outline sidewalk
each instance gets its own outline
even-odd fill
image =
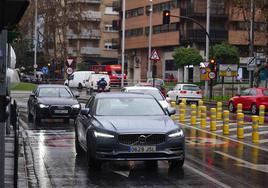
[[[14,136],[14,131],[12,126],[11,131],[11,133],[5,137],[5,188],[14,187],[14,141],[15,143]],[[19,143],[18,166],[18,176],[17,187],[20,188],[27,188],[28,186],[27,181],[26,168],[26,164],[24,154],[24,147],[23,145],[21,131],[19,131]]]

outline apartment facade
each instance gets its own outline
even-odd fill
[[[180,47],[196,47],[204,58],[205,52],[205,34],[199,25],[188,20],[172,17],[169,25],[162,25],[162,14],[163,10],[170,10],[172,15],[181,16],[186,16],[194,19],[205,28],[206,26],[206,13],[207,7],[206,0],[153,0],[152,27],[152,49],[156,49],[159,53],[161,60],[156,63],[157,67],[157,77],[167,79],[171,74],[180,81],[200,81],[200,71],[199,67],[195,67],[189,66],[184,68],[186,73],[182,79],[182,72],[177,70],[172,57],[174,49]],[[148,62],[149,24],[149,13],[148,13],[150,2],[149,0],[140,0],[138,1],[126,0],[126,51],[128,62],[128,78],[137,81],[143,80],[147,78]],[[214,44],[226,41],[233,45],[239,47],[241,56],[248,56],[249,43],[248,24],[245,20],[245,12],[235,6],[231,2],[218,0],[211,0],[210,29],[211,43]],[[254,43],[256,52],[263,52],[267,42],[267,38],[266,25],[259,9],[256,8],[255,22]],[[242,65],[246,74],[246,64]]]
[[[74,58],[78,62],[86,62],[90,65],[103,64],[108,64],[117,62],[118,57],[118,53],[119,35],[118,30],[114,29],[112,24],[114,20],[118,20],[119,13],[113,10],[113,0],[68,0],[69,5],[73,9],[73,13],[70,19],[67,32],[68,48],[68,54],[69,58]]]

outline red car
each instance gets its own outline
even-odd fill
[[[252,114],[257,114],[259,109],[260,104],[261,105],[265,105],[265,108],[267,111],[268,107],[268,89],[266,88],[250,88],[243,91],[242,91],[240,95],[237,95],[231,98],[228,103],[228,107],[230,112],[235,112],[238,103],[241,103],[242,105],[243,110],[247,110],[251,111]]]

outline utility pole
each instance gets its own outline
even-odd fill
[[[124,85],[124,72],[125,56],[125,15],[126,9],[125,4],[125,0],[123,0],[122,3],[123,8],[122,15],[123,13],[122,17],[123,15],[122,22],[122,53],[121,51],[122,59],[121,57],[122,61],[122,66],[121,81],[121,86],[123,89]]]
[[[36,75],[37,61],[37,47],[38,41],[37,43],[38,38],[37,33],[37,0],[35,0],[35,22],[34,26],[35,24],[34,31],[34,76],[36,79]]]
[[[209,35],[210,31],[210,0],[207,0],[207,12],[206,19],[207,17],[206,22],[206,31]],[[209,39],[207,35],[206,36],[206,63],[210,62],[209,61]],[[208,81],[205,81],[205,88],[204,92],[205,96],[208,96]]]
[[[254,0],[251,0],[251,6],[250,4],[251,11],[250,26],[250,40],[249,51],[249,55],[250,57],[254,57],[254,28],[255,12],[255,4]],[[253,79],[254,81],[253,75],[253,71],[250,71],[250,87],[253,87]]]
[[[152,43],[151,45],[152,37],[152,18],[153,8],[153,4],[152,0],[150,0],[149,18],[149,33],[148,48],[148,69],[147,78],[150,78],[151,76],[151,58],[150,60],[151,55],[151,51]]]

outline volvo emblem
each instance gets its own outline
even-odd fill
[[[140,135],[138,139],[139,143],[141,144],[145,144],[146,142],[146,136],[144,135]]]

